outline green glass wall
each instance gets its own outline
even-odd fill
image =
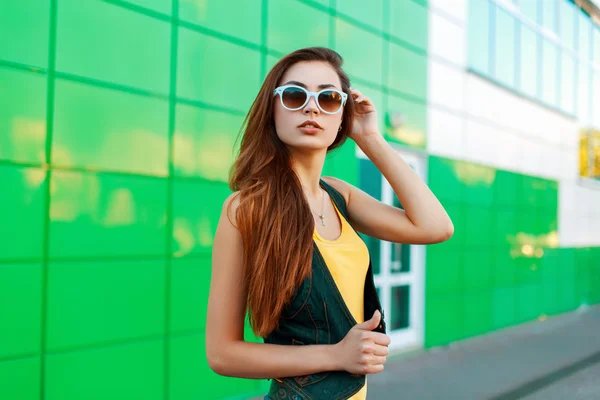
[[[558,223],[558,182],[465,162],[431,156],[429,160],[429,185],[451,216],[456,230],[453,237],[445,243],[427,246],[425,294],[426,311],[425,320],[425,347],[436,346],[528,321],[572,310],[581,305],[600,303],[600,248],[559,248]]]
[[[226,182],[237,133],[268,69],[285,53],[301,46],[329,45],[341,53],[354,85],[372,98],[378,108],[382,130],[390,141],[425,149],[426,116],[427,2],[376,0],[370,2],[331,0],[207,0],[27,0],[0,3],[0,209],[0,379],[0,398],[25,400],[126,399],[241,399],[265,392],[267,382],[215,376],[206,363],[204,346],[205,316],[210,276],[211,248],[222,202],[229,193]],[[357,184],[358,166],[352,141],[329,157],[324,172]],[[404,125],[392,128],[384,125],[387,112],[402,114]],[[246,340],[256,339],[247,331]]]

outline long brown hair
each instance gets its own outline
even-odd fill
[[[329,63],[339,76],[343,92],[350,93],[350,80],[341,68],[343,61],[340,55],[331,49],[320,47],[311,47],[297,50],[285,56],[276,63],[268,74],[244,121],[242,129],[243,136],[238,157],[232,166],[228,187],[233,191],[238,191],[240,201],[236,212],[236,224],[241,234],[244,248],[244,262],[243,271],[250,325],[257,336],[265,337],[276,328],[282,312],[298,285],[311,274],[314,223],[308,202],[303,193],[300,181],[292,168],[289,151],[277,135],[273,116],[274,104],[273,92],[289,67],[300,61],[323,61]],[[351,131],[354,114],[354,102],[350,94],[343,111],[342,127],[335,140],[328,148],[328,152],[337,148],[343,144]]]

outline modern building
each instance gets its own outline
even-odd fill
[[[584,0],[274,0],[25,0],[0,3],[0,319],[0,398],[25,400],[136,399],[152,400],[241,399],[265,393],[267,381],[217,377],[206,364],[204,344],[205,318],[211,266],[211,247],[223,200],[228,194],[227,177],[239,128],[268,70],[283,55],[302,46],[331,46],[342,55],[353,84],[375,102],[384,136],[420,174],[454,219],[455,235],[445,243],[426,246],[397,245],[367,238],[395,352],[443,346],[458,340],[600,303],[600,14],[597,3]],[[324,174],[344,179],[385,202],[401,206],[386,180],[352,141],[328,157]],[[247,330],[246,340],[258,340]]]

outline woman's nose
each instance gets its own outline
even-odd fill
[[[319,113],[320,110],[319,109],[315,98],[311,96],[308,101],[304,108],[304,112],[307,113]]]

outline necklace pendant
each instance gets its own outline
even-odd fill
[[[322,215],[319,215],[319,217],[321,220],[321,224],[322,226],[326,226],[325,222],[324,221],[324,217],[326,216]]]

